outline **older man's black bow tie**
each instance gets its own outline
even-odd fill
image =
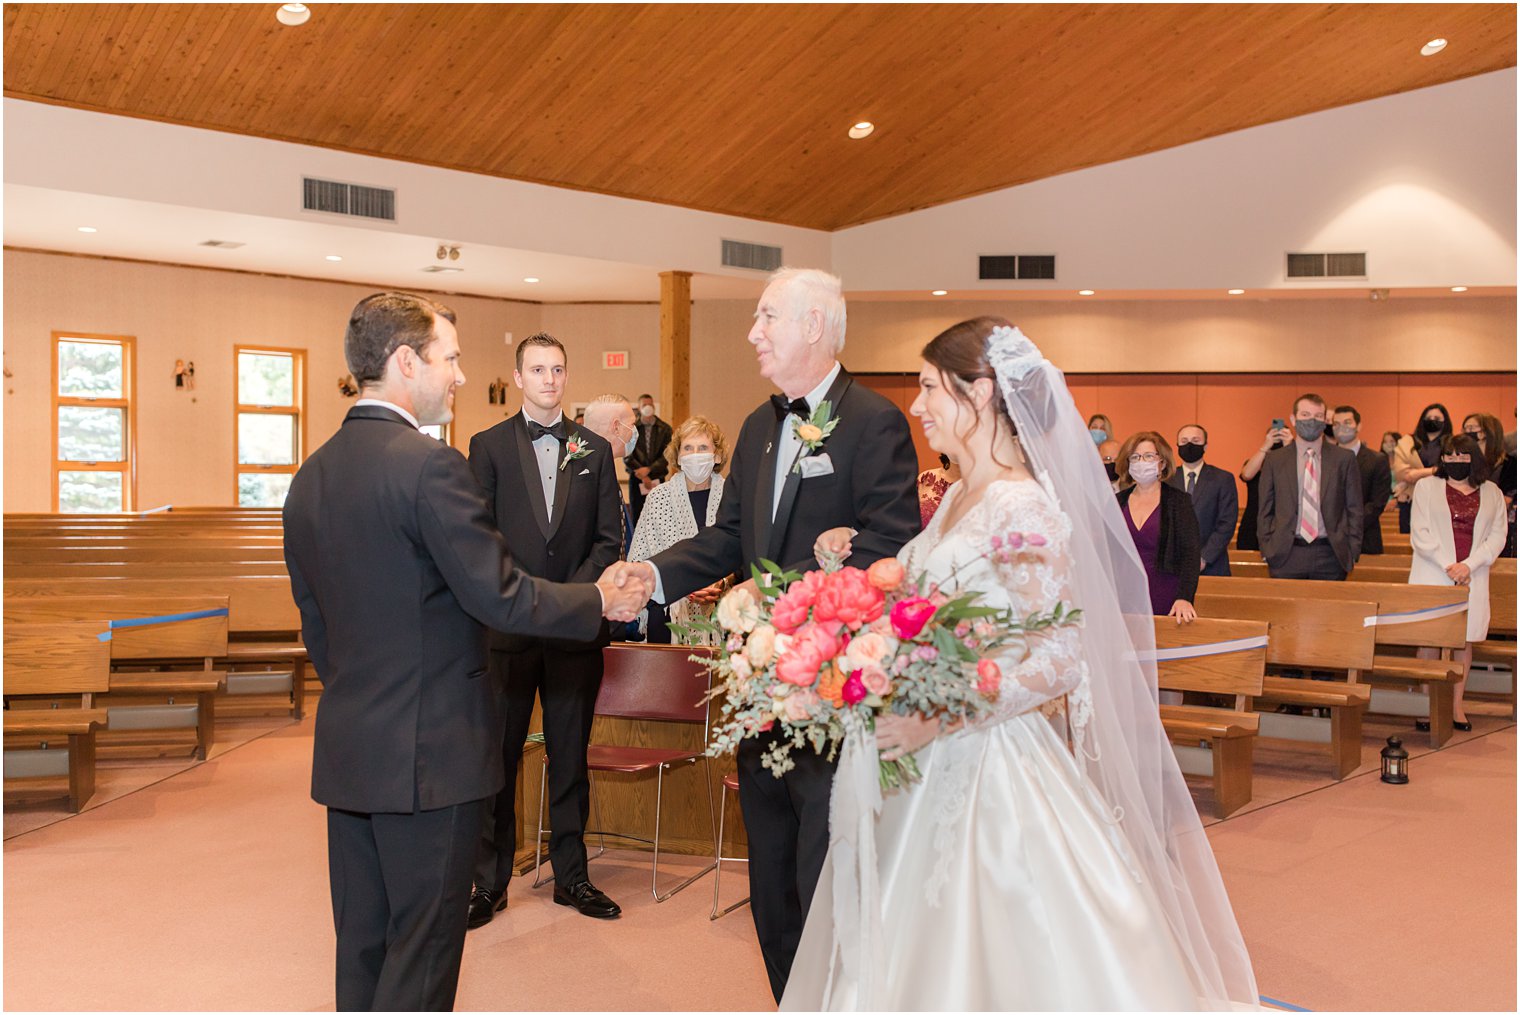
[[[551,436],[562,443],[566,440],[566,429],[564,419],[560,418],[554,425],[546,427],[530,419],[526,421],[532,442],[546,435]]]
[[[811,414],[807,401],[803,398],[798,398],[788,401],[782,394],[773,394],[770,399],[778,422],[782,421],[790,414],[796,415],[805,420],[809,418]]]

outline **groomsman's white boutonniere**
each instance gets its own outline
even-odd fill
[[[567,438],[565,455],[559,466],[559,470],[563,471],[569,463],[585,457],[592,453],[592,449],[581,434],[573,434]]]
[[[839,423],[838,418],[831,418],[831,403],[825,400],[820,403],[809,419],[805,421],[794,417],[793,424],[793,432],[802,445],[802,451],[793,467],[792,472],[801,472],[803,459],[818,452]]]

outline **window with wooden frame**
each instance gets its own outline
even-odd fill
[[[235,505],[243,507],[282,507],[292,479],[305,454],[305,350],[271,347],[235,346],[234,440],[235,444]]]
[[[131,337],[54,331],[53,337],[53,510],[65,513],[133,511],[136,498],[135,446],[135,339]]]

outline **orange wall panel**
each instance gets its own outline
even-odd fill
[[[1297,394],[1312,392],[1322,395],[1332,413],[1338,405],[1352,405],[1362,414],[1362,440],[1374,448],[1380,447],[1382,433],[1388,430],[1403,432],[1405,427],[1398,425],[1403,414],[1399,411],[1399,376],[1392,374],[1299,374],[1296,378]]]
[[[1196,421],[1199,378],[1194,374],[1155,374],[1151,375],[1097,375],[1097,411],[1109,416],[1116,430],[1115,438],[1122,442],[1129,435],[1142,430],[1156,430],[1174,445],[1176,431],[1180,426]]]
[[[1507,432],[1516,427],[1516,388],[1514,375],[1474,374],[1400,374],[1399,379],[1398,426],[1389,428],[1405,432],[1418,421],[1421,410],[1430,403],[1439,402],[1445,405],[1452,415],[1454,428],[1459,428],[1464,417],[1473,412],[1487,412],[1497,417]]]

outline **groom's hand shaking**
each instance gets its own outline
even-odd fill
[[[652,571],[645,565],[642,571],[651,571],[648,580],[637,566],[619,562],[609,566],[596,583],[602,595],[604,617],[615,622],[627,622],[635,619],[648,601],[653,591]]]

